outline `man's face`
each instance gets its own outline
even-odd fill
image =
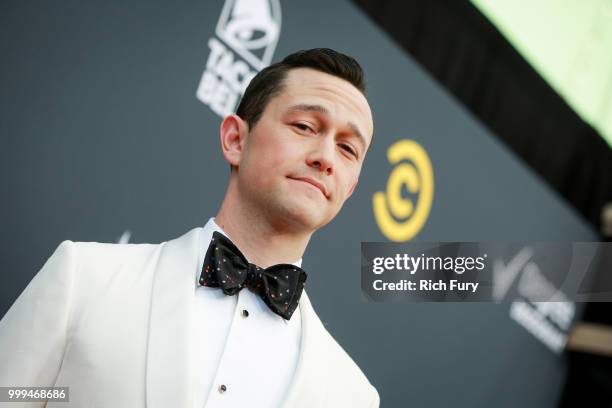
[[[372,116],[368,103],[360,91],[347,81],[306,67],[289,70],[280,94],[270,100],[259,120],[246,137],[239,164],[238,179],[239,187],[247,199],[265,212],[269,218],[281,224],[305,227],[313,231],[325,225],[333,219],[356,186],[363,162],[373,134]]]

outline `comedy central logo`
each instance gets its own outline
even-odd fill
[[[209,39],[208,44],[210,52],[196,95],[201,101],[207,105],[217,114],[223,117],[234,112],[236,105],[251,80],[257,72],[270,64],[277,44],[281,26],[281,12],[279,0],[226,0],[215,30],[216,36]]]
[[[405,139],[397,142],[390,146],[387,152],[388,161],[395,166],[389,175],[385,192],[376,192],[373,196],[373,208],[375,219],[381,231],[390,241],[406,241],[411,239],[421,230],[427,219],[432,205],[434,189],[434,179],[432,166],[429,157],[421,145],[414,141]],[[401,195],[405,188],[407,196]]]

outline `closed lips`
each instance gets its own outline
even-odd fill
[[[325,186],[315,180],[308,178],[295,178],[291,177],[295,180],[306,182],[311,184],[319,189],[327,199],[328,196]]]

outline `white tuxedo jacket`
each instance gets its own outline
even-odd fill
[[[106,244],[63,241],[0,322],[0,386],[69,386],[70,402],[49,405],[60,407],[192,408],[195,392],[192,374],[191,316],[195,292],[194,272],[198,267],[199,235],[201,228],[195,228],[179,238],[159,244]],[[379,407],[379,395],[358,367],[325,329],[304,291],[299,304],[302,328],[301,348],[297,368],[283,407],[307,408],[320,407]],[[15,403],[0,403],[0,407],[16,407]],[[44,406],[39,402],[19,406]]]

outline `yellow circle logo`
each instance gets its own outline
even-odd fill
[[[397,166],[392,170],[388,178],[386,192],[376,192],[373,196],[373,208],[375,219],[382,232],[390,241],[407,241],[414,237],[421,229],[425,223],[429,214],[433,200],[434,184],[433,170],[427,153],[417,142],[410,140],[401,140],[388,147],[387,156],[390,163]],[[415,204],[411,199],[401,197],[401,190],[404,185],[411,194],[419,194]],[[410,161],[401,163],[402,160]]]

